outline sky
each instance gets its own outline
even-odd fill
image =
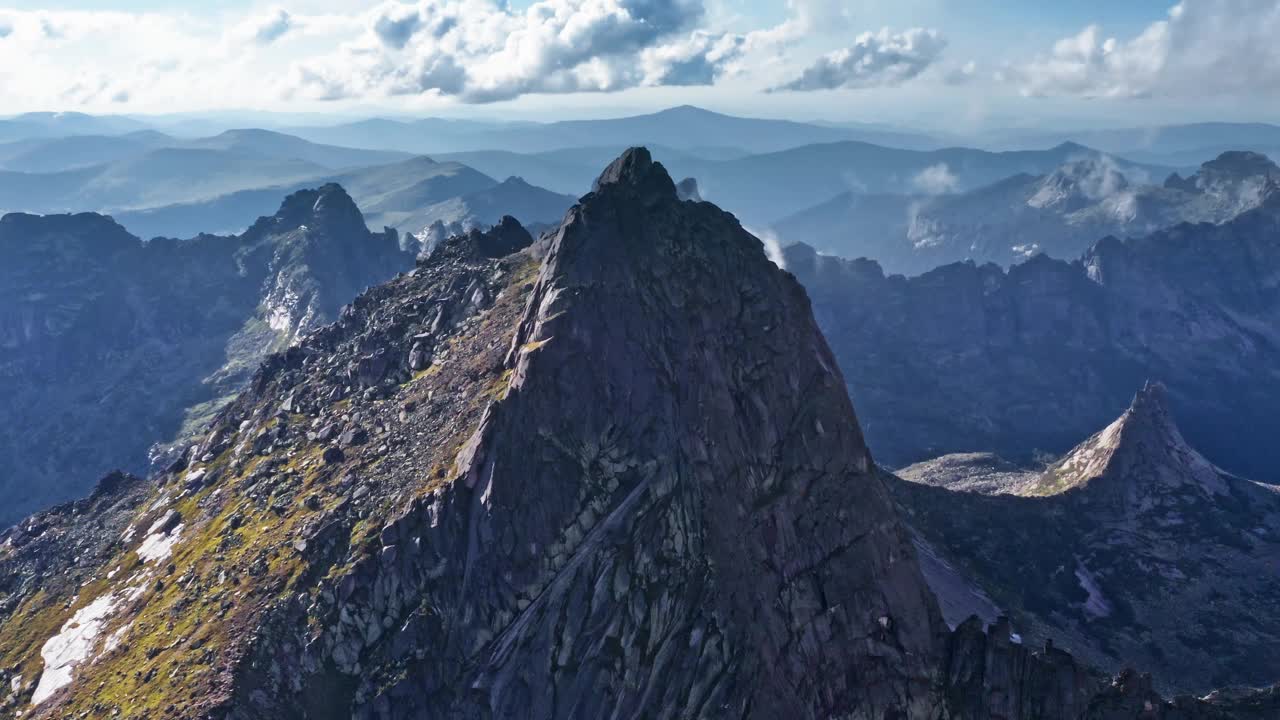
[[[0,115],[47,110],[123,114],[159,114],[249,110],[356,115],[397,114],[509,119],[609,116],[690,104],[738,114],[836,122],[880,123],[959,132],[1011,127],[1123,126],[1211,120],[1272,121],[1280,111],[1280,0],[1075,0],[1068,2],[981,0],[394,0],[378,3],[314,0],[199,2],[144,0],[0,0]]]

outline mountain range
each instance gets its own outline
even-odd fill
[[[1057,718],[1198,720],[1272,717],[1280,704],[1276,690],[1162,700],[1149,677],[1128,671],[1110,681],[1060,649],[1025,647],[1006,621],[967,620],[950,631],[863,437],[834,357],[815,324],[805,292],[730,215],[706,202],[680,199],[670,175],[641,148],[620,155],[555,230],[536,242],[514,219],[446,241],[408,273],[361,295],[334,322],[264,361],[245,390],[183,456],[148,482],[112,473],[88,499],[37,515],[3,535],[0,556],[0,660],[9,708],[27,717],[314,718],[648,717]]]
[[[770,152],[809,144],[852,140],[905,148],[934,148],[939,142],[925,134],[877,129],[832,127],[792,121],[735,117],[691,106],[680,106],[649,114],[609,119],[571,120],[547,123],[513,123],[502,125],[434,119],[411,121],[376,119],[328,127],[291,127],[286,131],[314,141],[366,148],[406,149],[423,154],[472,150],[494,150],[529,153],[598,146],[621,146],[639,140],[656,145],[687,149],[724,147],[746,152]]]
[[[725,150],[744,154],[774,151],[802,145],[850,140],[906,149],[928,150],[959,146],[981,147],[995,151],[1037,149],[1072,141],[1139,162],[1191,168],[1228,150],[1246,150],[1270,154],[1280,147],[1280,126],[1266,123],[1208,122],[1130,127],[1053,130],[1004,127],[965,134],[939,129],[925,131],[884,123],[810,121],[802,122],[740,117],[691,106],[682,106],[640,115],[560,122],[399,117],[393,116],[342,120],[337,116],[253,112],[142,116],[94,116],[77,113],[33,113],[0,119],[0,143],[29,138],[63,137],[73,135],[120,135],[147,130],[184,138],[198,138],[240,128],[256,127],[294,135],[322,143],[361,148],[431,154],[481,150],[502,150],[529,153],[593,146],[620,146],[643,137],[649,144],[707,153]]]
[[[747,225],[760,228],[844,193],[908,195],[972,190],[1020,173],[1044,175],[1071,161],[1109,162],[1129,175],[1169,175],[1171,168],[1135,165],[1068,142],[1048,150],[997,153],[965,148],[914,150],[851,140],[848,130],[775,121],[746,120],[685,108],[638,119],[571,123],[556,131],[577,143],[529,154],[481,144],[484,149],[435,155],[439,164],[460,163],[491,178],[520,177],[530,185],[575,198],[588,190],[598,168],[621,150],[639,126],[648,126],[667,143],[655,148],[658,155],[680,177],[697,177],[705,196],[738,215]],[[182,139],[151,130],[116,135],[35,137],[0,145],[0,186],[5,210],[37,213],[91,210],[111,214],[139,235],[183,237],[203,231],[237,232],[270,209],[282,194],[329,182],[346,185],[374,220],[379,214],[376,198],[403,188],[404,173],[425,164],[401,151],[361,149],[312,142],[297,136],[267,130],[229,130],[213,137]],[[434,197],[411,207],[392,208],[389,213],[411,213],[466,193]],[[743,142],[751,151],[732,145],[736,133],[775,139],[767,143]],[[567,206],[560,198],[554,214],[519,218],[525,222],[553,222]],[[522,138],[559,125],[512,128]],[[383,187],[369,187],[369,178],[396,178]],[[388,223],[411,234],[423,229],[394,222]],[[537,202],[532,193],[521,201],[525,208]]]
[[[911,278],[885,274],[877,262],[824,256],[805,244],[785,248],[784,262],[809,290],[817,317],[842,366],[877,458],[894,467],[954,452],[995,452],[1017,462],[1060,453],[1125,409],[1133,388],[1152,378],[1165,383],[1187,439],[1217,465],[1243,476],[1276,483],[1280,457],[1270,439],[1279,429],[1274,411],[1280,390],[1280,197],[1272,195],[1264,204],[1222,224],[1183,224],[1144,237],[1101,239],[1078,259],[1070,262],[1039,255],[1006,270],[992,264],[954,263]]]
[[[184,237],[201,231],[237,232],[258,217],[271,213],[284,195],[322,183],[337,183],[348,189],[364,211],[371,230],[392,227],[408,236],[419,234],[436,221],[455,222],[463,228],[492,225],[506,213],[532,224],[554,222],[572,203],[574,198],[530,185],[517,177],[500,182],[461,163],[418,157],[394,163],[317,176],[301,182],[235,191],[206,200],[173,204],[143,209],[112,212],[113,218],[141,237]]]
[[[153,443],[172,441],[199,428],[239,391],[263,357],[332,319],[357,292],[412,266],[412,256],[400,250],[397,233],[371,234],[355,204],[339,186],[330,185],[289,195],[274,215],[260,219],[241,235],[143,242],[112,220],[96,214],[40,216],[8,214],[0,222],[0,374],[0,419],[9,430],[0,440],[0,525],[7,525],[38,508],[82,495],[105,470],[116,465],[140,472],[148,466],[148,453]]]
[[[0,292],[0,614],[0,717],[198,719],[715,717],[898,720],[1269,720],[1280,717],[1280,617],[1274,609],[1280,554],[1280,422],[1280,170],[1267,156],[1280,134],[1274,126],[1219,123],[1077,132],[1009,131],[987,139],[866,124],[740,118],[686,106],[635,117],[554,122],[251,115],[124,117],[39,113],[1,119]]]
[[[966,260],[1009,265],[1041,252],[1064,260],[1076,257],[1106,235],[1144,235],[1185,222],[1221,223],[1263,203],[1267,197],[1280,191],[1280,168],[1261,154],[1232,151],[1206,163],[1186,178],[1175,172],[1157,183],[1130,181],[1148,174],[1135,168],[1120,168],[1111,157],[1097,154],[1074,159],[1044,175],[1017,174],[978,189],[960,193],[903,195],[846,193],[775,223],[772,228],[783,243],[804,242],[833,255],[874,258],[890,273],[918,274],[948,263]]]
[[[746,224],[763,227],[822,202],[851,193],[857,195],[942,193],[974,190],[1017,174],[1045,175],[1072,161],[1108,162],[1136,177],[1168,176],[1174,169],[1141,165],[1108,157],[1088,147],[1067,143],[1046,150],[1003,152],[958,148],[923,151],[896,148],[852,141],[803,145],[769,153],[735,153],[710,156],[671,147],[658,147],[653,150],[675,176],[697,178],[706,197],[739,216]],[[503,151],[482,151],[442,155],[496,176],[518,174],[532,183],[561,192],[582,193],[588,186],[599,162],[622,151],[618,146],[589,146],[527,155]]]

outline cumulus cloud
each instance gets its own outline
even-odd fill
[[[381,91],[392,95],[431,94],[456,97],[467,102],[497,102],[533,93],[601,92],[644,86],[709,84],[722,74],[726,64],[738,54],[742,38],[699,28],[705,14],[702,0],[540,0],[521,12],[493,0],[419,0],[416,4],[386,3],[369,12],[367,36],[346,46],[335,56],[295,66],[292,77],[295,92],[312,97],[333,98]]]
[[[936,195],[954,192],[959,184],[959,180],[946,163],[938,163],[924,169],[912,179],[912,185],[919,191],[929,195]]]
[[[294,28],[295,24],[293,16],[283,8],[275,7],[262,16],[250,19],[244,29],[246,35],[254,42],[264,45],[273,43]]]
[[[1076,35],[1059,40],[1050,51],[1020,65],[1009,66],[1003,76],[1015,82],[1026,96],[1126,97],[1223,95],[1280,91],[1280,45],[1274,41],[1280,34],[1280,5],[1273,0],[1185,0],[1171,9],[1166,17],[1147,26],[1141,33],[1127,40],[1106,36],[1100,26],[1088,26]]]
[[[876,33],[865,32],[857,38],[853,46],[827,54],[802,72],[801,76],[777,88],[779,90],[802,91],[893,86],[899,85],[918,76],[937,61],[946,45],[946,41],[937,30],[916,28],[893,34],[887,27]]]
[[[786,18],[775,26],[754,30],[745,35],[744,42],[749,48],[757,50],[778,50],[794,44],[810,35],[821,33],[836,33],[846,31],[852,24],[851,12],[846,0],[787,0],[788,13]]]

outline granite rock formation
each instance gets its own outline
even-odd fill
[[[1274,410],[1280,396],[1280,272],[1280,195],[1262,205],[1222,225],[1185,224],[1141,238],[1104,238],[1074,263],[1039,256],[1005,271],[994,265],[951,264],[913,278],[885,274],[876,262],[822,256],[806,245],[786,248],[786,267],[802,281],[813,300],[816,315],[848,379],[866,434],[880,461],[893,468],[950,453],[993,452],[1017,463],[1061,453],[1120,414],[1147,378],[1163,381],[1188,442],[1225,470],[1258,480],[1279,482],[1280,448],[1272,440],[1280,430]]]
[[[146,469],[152,443],[171,441],[199,428],[242,387],[263,357],[331,319],[359,291],[413,265],[412,258],[399,250],[395,233],[371,234],[359,211],[340,186],[330,185],[289,195],[275,215],[263,218],[238,237],[204,235],[188,240],[139,240],[108,218],[94,214],[43,216],[9,214],[0,224],[0,364],[0,422],[8,429],[0,438],[0,526],[6,526],[33,510],[82,495],[104,471],[120,466],[138,473]]]
[[[862,435],[834,359],[819,333],[802,286],[768,260],[762,244],[712,204],[680,200],[670,176],[641,148],[615,160],[557,230],[535,241],[512,222],[445,241],[411,272],[360,295],[335,321],[268,359],[195,448],[153,479],[154,487],[121,535],[108,535],[107,552],[71,559],[66,570],[91,574],[87,584],[11,595],[0,618],[0,666],[19,679],[8,702],[29,717],[307,718],[684,717],[920,719],[1039,718],[1245,718],[1234,706],[1269,701],[1258,694],[1165,703],[1136,675],[1107,682],[1058,652],[1009,648],[1008,625],[969,623],[949,634]],[[4,546],[0,566],[21,550]]]
[[[1046,469],[1009,485],[975,483],[981,473],[972,462],[960,480],[966,490],[957,490],[955,464],[933,461],[903,471],[915,482],[890,482],[922,542],[975,583],[976,589],[1013,617],[1013,626],[1028,642],[1049,640],[1098,666],[1113,670],[1135,665],[1151,672],[1157,690],[1201,693],[1229,684],[1266,685],[1280,677],[1280,615],[1271,599],[1280,588],[1274,568],[1280,560],[1280,490],[1223,473],[1187,444],[1175,424],[1159,384],[1146,385],[1123,415]],[[988,471],[994,478],[1010,477],[998,464]]]

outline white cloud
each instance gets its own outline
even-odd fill
[[[770,230],[757,230],[750,228],[746,228],[749,233],[757,237],[762,243],[768,259],[781,269],[786,269],[785,255],[778,236]]]
[[[837,33],[848,29],[852,22],[851,11],[846,0],[787,0],[788,11],[787,19],[775,26],[746,33],[746,41],[749,46],[776,48],[793,44],[813,34]]]
[[[935,195],[953,192],[958,188],[958,179],[946,163],[938,163],[923,170],[913,178],[912,183],[917,190],[929,195]]]
[[[296,57],[323,54],[360,33],[360,22],[344,16],[302,15],[281,10],[247,18],[242,15],[191,16],[180,12],[58,11],[0,10],[0,24],[12,30],[0,43],[0,84],[4,89],[0,114],[30,109],[74,109],[90,111],[168,111],[215,107],[262,107],[282,97],[279,82],[285,69]]]
[[[1151,24],[1133,38],[1124,40],[1106,36],[1098,25],[1089,26],[1076,35],[1059,40],[1050,51],[1020,66],[1009,66],[1003,76],[1014,81],[1025,95],[1039,96],[1124,97],[1198,97],[1280,91],[1280,46],[1275,40],[1280,34],[1280,4],[1273,0],[1186,0],[1171,9],[1167,17]]]
[[[738,52],[739,39],[700,28],[704,15],[702,0],[540,0],[520,13],[494,0],[420,0],[415,4],[385,3],[367,15],[367,33],[330,56],[293,65],[291,88],[302,96],[329,98],[373,94],[453,96],[467,102],[494,102],[536,93],[605,92],[644,86],[710,84]]]
[[[244,34],[254,42],[265,45],[276,41],[296,26],[293,16],[282,8],[276,7],[259,17],[251,18],[246,24],[243,29]]]
[[[778,90],[801,91],[896,86],[916,77],[937,61],[946,45],[946,41],[937,30],[916,28],[893,34],[887,27],[876,33],[865,32],[857,38],[853,46],[827,54],[810,66],[797,78],[780,86]]]

